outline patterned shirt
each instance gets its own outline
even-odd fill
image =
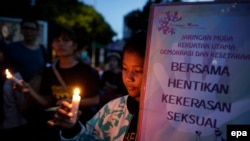
[[[74,138],[68,139],[64,138],[61,132],[61,140],[64,141],[75,141],[73,140],[82,141],[89,141],[93,140],[104,141],[123,141],[121,140],[130,141],[135,141],[137,135],[136,131],[137,125],[138,120],[137,119],[138,115],[139,103],[133,98],[127,95],[122,97],[121,97],[111,101],[102,107],[102,109],[97,112],[95,116],[86,123],[86,125],[81,124],[82,129],[80,133],[75,136]],[[132,121],[134,120],[135,122]]]

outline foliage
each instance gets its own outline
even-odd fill
[[[142,11],[140,10],[134,10],[129,13],[126,15],[125,16],[125,23],[131,31],[131,35],[132,34],[139,30],[147,30],[149,21],[150,8],[152,4],[159,3],[161,3],[167,0],[148,0],[144,7],[143,7]],[[181,0],[173,0],[173,2],[181,2]]]
[[[29,16],[35,17],[36,19],[48,21],[49,25],[54,23],[70,27],[76,31],[79,37],[82,37],[82,45],[90,44],[93,40],[102,44],[107,44],[111,42],[113,37],[116,33],[112,29],[109,24],[105,21],[101,14],[97,13],[94,8],[83,3],[78,2],[78,0],[36,0],[35,6],[31,6],[30,0],[10,0],[4,4],[6,5],[0,7],[0,16],[11,17],[16,17],[14,18]],[[52,28],[48,30],[53,30]]]

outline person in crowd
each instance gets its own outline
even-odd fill
[[[10,30],[9,25],[6,23],[4,22],[0,24],[0,37],[4,42],[8,43],[12,41],[12,34]]]
[[[4,56],[5,57],[2,49],[4,45],[5,46],[6,45],[4,39],[3,41],[0,37],[0,73],[1,71],[0,76],[0,125],[2,128],[2,125],[4,118],[3,100],[3,86],[6,79],[4,72],[5,70],[4,71],[5,67],[5,60]]]
[[[8,46],[7,45],[4,40],[3,41],[0,37],[0,63],[2,64],[4,61],[4,54],[3,50],[4,46]]]
[[[19,41],[11,42],[3,46],[2,50],[8,62],[20,75],[25,82],[28,82],[31,87],[37,92],[38,92],[40,85],[41,80],[41,76],[48,62],[48,56],[46,48],[36,40],[39,34],[39,26],[38,21],[31,17],[23,18],[20,23],[20,32],[23,38]],[[38,120],[40,117],[39,113],[41,113],[41,109],[38,110],[39,106],[35,103],[33,99],[26,95],[25,98],[19,105],[20,112],[24,116],[27,121],[26,128],[21,131],[24,133],[34,134],[34,131],[38,128],[37,124],[39,124]],[[8,89],[6,93],[12,93],[11,90]],[[21,93],[17,91],[13,93]]]
[[[81,92],[80,95],[82,99],[81,99],[79,108],[85,116],[80,117],[80,120],[84,123],[92,117],[95,113],[95,106],[99,104],[99,92],[100,88],[99,81],[99,76],[97,71],[89,65],[77,59],[75,53],[79,49],[77,45],[78,40],[75,34],[71,29],[64,27],[58,25],[53,28],[53,32],[51,33],[52,41],[51,45],[56,54],[57,59],[50,67],[46,68],[42,76],[41,84],[40,89],[38,94],[31,88],[27,82],[23,82],[22,92],[23,92],[31,96],[44,109],[46,109],[44,113],[45,125],[42,137],[39,139],[44,140],[52,140],[54,141],[59,140],[59,130],[58,130],[47,125],[47,118],[53,118],[54,112],[59,105],[60,105],[62,100],[66,100],[70,102],[72,98],[74,88],[79,88]]]
[[[110,53],[107,59],[107,61],[108,69],[104,71],[101,77],[101,87],[102,91],[101,102],[101,106],[102,106],[111,100],[115,99],[116,98],[127,94],[127,92],[122,80],[121,69],[122,69],[121,64],[121,56],[120,54],[116,52],[111,52],[113,53]]]
[[[69,141],[78,140],[89,140],[87,141],[96,140],[106,140],[110,141],[117,140],[136,140],[137,134],[137,126],[139,110],[139,105],[141,92],[141,88],[143,76],[143,70],[145,54],[146,46],[146,32],[141,31],[130,38],[126,43],[123,50],[122,73],[122,79],[126,88],[128,92],[128,95],[121,97],[115,99],[106,104],[96,113],[94,117],[90,119],[87,123],[77,122],[70,122],[70,119],[75,115],[71,112],[72,104],[66,101],[63,101],[54,116],[54,120],[49,120],[48,123],[51,126],[58,126],[62,128],[60,134],[62,140],[71,140]],[[84,112],[80,115],[84,117]]]
[[[20,32],[23,38],[19,41],[11,42],[3,50],[8,58],[10,63],[14,65],[14,66],[21,74],[24,80],[24,81],[29,82],[33,80],[37,75],[41,75],[39,73],[43,71],[49,61],[48,60],[48,55],[47,51],[44,46],[37,41],[37,38],[39,34],[39,26],[38,21],[32,18],[23,18],[21,22],[20,23]]]
[[[78,59],[85,63],[89,65],[91,65],[91,58],[89,57],[87,49],[89,47],[87,45],[83,46],[79,51],[78,50],[76,54]]]
[[[11,80],[6,78],[6,74],[5,73],[6,69],[15,77],[18,79],[22,79],[21,75],[20,74],[12,65],[8,63],[7,58],[7,57],[2,50],[2,46],[7,46],[6,42],[0,39],[0,73],[1,71],[0,78],[0,105],[1,103],[0,110],[0,136],[1,140],[16,140],[17,138],[21,140],[33,140],[30,137],[29,126],[27,118],[23,115],[22,110],[22,104],[25,103],[26,99],[26,95],[23,94],[19,92],[13,90],[14,82]]]

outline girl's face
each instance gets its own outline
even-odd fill
[[[143,74],[143,68],[144,58],[140,57],[137,53],[125,52],[123,58],[122,76],[123,82],[130,96],[135,98],[139,103],[140,100],[140,92],[142,80]]]
[[[77,47],[76,43],[73,42],[69,37],[65,36],[60,36],[60,37],[53,39],[52,45],[52,49],[53,48],[55,52],[58,57],[68,56],[72,56],[74,53]]]

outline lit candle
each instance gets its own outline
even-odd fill
[[[17,84],[21,86],[23,86],[23,84],[15,77],[10,73],[8,69],[5,70],[6,76],[6,78],[11,80],[15,82]]]
[[[75,87],[74,92],[72,100],[72,108],[71,112],[73,113],[73,117],[71,118],[71,122],[74,123],[76,122],[77,118],[77,116],[79,105],[81,98],[79,94],[80,94],[80,91],[77,87],[76,89]]]

